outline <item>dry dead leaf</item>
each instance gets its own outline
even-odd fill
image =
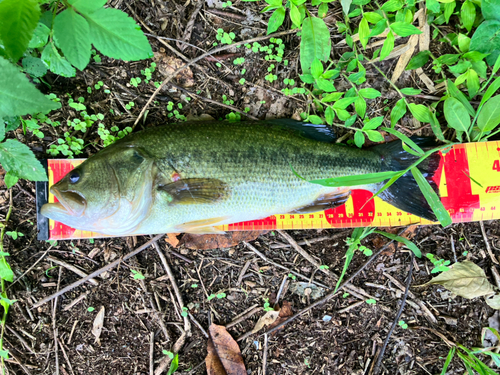
[[[422,34],[419,35],[419,51],[429,50],[430,44],[430,27],[427,21],[427,16],[425,12],[421,12],[418,17],[419,25],[420,29],[422,30]],[[425,7],[422,2],[421,5],[421,10]]]
[[[92,331],[92,333],[96,338],[95,342],[99,345],[100,345],[100,336],[102,331],[104,320],[105,312],[105,308],[103,305],[100,310],[96,316],[94,320]]]
[[[163,76],[167,77],[171,75],[175,71],[186,64],[183,61],[177,58],[172,56],[168,56],[163,53],[159,52],[155,52],[152,60],[156,62],[158,70]],[[189,67],[183,70],[174,78],[177,83],[181,86],[186,87],[192,87],[194,84],[193,73]]]
[[[488,280],[483,270],[478,266],[472,262],[468,261],[462,261],[464,262],[454,264],[453,268],[442,273],[424,285],[430,285],[437,284],[441,285],[455,294],[465,298],[470,299],[482,296],[493,294],[495,291],[492,285]],[[497,303],[498,299],[493,302]]]
[[[326,290],[313,284],[305,282],[297,282],[290,284],[289,291],[303,297],[309,296],[312,300],[316,300],[324,295]]]
[[[238,244],[242,241],[246,241],[246,242],[255,240],[259,235],[267,233],[269,231],[234,231],[232,232],[228,232],[224,234],[204,234],[200,235],[187,233],[180,239],[180,245],[183,245],[188,248],[196,250],[206,250],[220,248],[226,248],[234,246]]]
[[[276,311],[275,310],[271,311],[267,311],[257,322],[252,330],[252,334],[257,332],[265,326],[267,325],[268,326],[275,322],[279,316],[280,311]]]
[[[277,320],[268,327],[269,330],[286,320],[293,315],[293,310],[292,312],[291,304],[287,301],[283,301],[283,303],[279,312],[279,315]],[[273,334],[275,333],[274,331]]]
[[[434,93],[436,90],[436,89],[433,82],[425,73],[422,68],[419,68],[415,70],[417,74],[421,80],[425,85],[430,93]]]
[[[225,327],[213,324],[209,328],[209,336],[207,348],[207,356],[205,360],[208,375],[245,375],[247,374],[239,346],[227,331]]]
[[[409,45],[409,49],[404,53],[400,57],[397,63],[392,76],[390,80],[394,83],[396,82],[404,71],[410,60],[415,50],[415,48],[418,43],[418,35],[411,35],[407,43]]]
[[[179,243],[179,239],[176,237],[181,233],[167,233],[167,238],[165,238],[165,241],[175,248],[177,247]]]
[[[494,295],[485,297],[485,300],[488,305],[492,308],[498,310],[500,310],[500,294],[496,294]]]

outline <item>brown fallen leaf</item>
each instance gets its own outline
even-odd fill
[[[172,56],[168,56],[163,53],[159,52],[155,52],[153,59],[156,63],[159,71],[163,76],[167,77],[171,75],[176,70],[185,65],[183,61],[179,59]],[[180,85],[184,87],[192,87],[194,84],[193,73],[189,67],[181,71],[175,78],[176,82]]]
[[[227,331],[225,327],[213,324],[209,328],[209,336],[207,348],[206,366],[208,375],[245,375],[247,374],[239,346]]]
[[[96,338],[95,342],[99,345],[100,345],[100,336],[102,331],[104,320],[105,312],[105,308],[103,305],[100,310],[96,316],[94,320],[92,331],[92,333]]]
[[[291,305],[288,301],[283,301],[283,303],[280,310],[278,318],[268,327],[269,330],[275,327],[279,324],[286,320],[293,315],[293,313]],[[275,334],[277,332],[272,332],[271,336]]]
[[[176,237],[181,233],[167,233],[167,238],[165,238],[165,241],[175,248],[177,247],[179,243],[179,239]]]
[[[265,326],[267,325],[268,326],[275,322],[279,316],[280,311],[279,311],[271,310],[273,311],[268,311],[261,317],[259,319],[252,330],[253,334],[257,332]]]
[[[267,233],[269,231],[234,231],[232,232],[228,232],[224,234],[205,234],[199,235],[186,233],[181,239],[179,244],[191,249],[198,250],[206,250],[231,247],[236,245],[243,241],[254,241],[259,235]]]

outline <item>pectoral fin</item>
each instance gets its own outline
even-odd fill
[[[321,196],[316,200],[310,204],[296,209],[288,213],[291,214],[299,214],[312,213],[326,210],[330,208],[334,208],[343,205],[349,199],[351,192],[350,190],[338,193],[330,194]]]
[[[225,234],[225,232],[218,229],[213,226],[223,221],[230,217],[224,216],[222,217],[218,217],[209,219],[193,221],[187,222],[176,226],[176,230],[180,232],[198,234]]]
[[[172,198],[171,204],[191,204],[214,203],[226,199],[230,194],[230,190],[226,183],[217,179],[210,179],[192,178],[190,179],[181,179],[177,181],[159,185],[158,189],[162,190],[169,194]]]

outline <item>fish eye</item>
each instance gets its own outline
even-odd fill
[[[78,171],[74,170],[70,172],[69,177],[69,182],[73,184],[78,182],[80,178],[80,175]]]

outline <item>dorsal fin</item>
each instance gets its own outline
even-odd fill
[[[303,137],[314,140],[327,143],[333,143],[337,140],[337,136],[332,126],[326,125],[319,125],[310,123],[306,123],[290,119],[273,119],[264,121],[264,123],[270,124],[274,127],[280,128],[286,130],[291,131]]]

